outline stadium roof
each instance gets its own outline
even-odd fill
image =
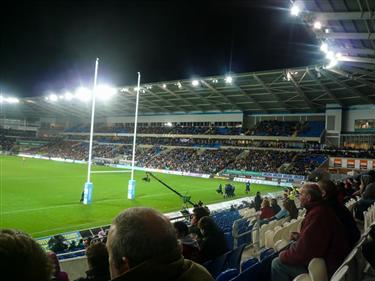
[[[231,83],[223,76],[197,77],[197,85],[193,85],[191,80],[168,81],[145,84],[141,85],[139,114],[206,112],[214,111],[219,112],[233,111],[255,113],[296,113],[319,112],[324,111],[326,104],[338,104],[344,106],[363,104],[375,104],[375,1],[365,0],[315,0],[304,1],[294,1],[303,8],[301,18],[315,33],[319,41],[326,44],[336,54],[340,54],[338,64],[331,68],[324,67],[325,63],[320,65],[286,69],[247,73],[233,74]],[[10,118],[29,118],[47,116],[69,116],[81,118],[88,118],[90,114],[90,102],[85,103],[72,100],[47,101],[44,97],[23,98],[18,104],[3,106],[3,114]],[[127,87],[120,87],[117,95],[111,100],[104,103],[97,103],[96,110],[96,117],[133,115],[135,108],[135,85]],[[321,24],[321,28],[313,28],[317,20]]]

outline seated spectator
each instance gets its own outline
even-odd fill
[[[50,259],[52,263],[53,269],[52,276],[52,280],[61,281],[69,281],[68,275],[66,272],[62,271],[61,270],[59,261],[56,254],[53,252],[48,252],[47,254]]]
[[[281,208],[278,204],[277,200],[274,198],[272,198],[271,201],[271,207],[273,210],[276,215],[281,209]]]
[[[353,216],[349,210],[343,204],[339,202],[338,195],[338,191],[335,185],[332,181],[320,181],[318,184],[322,194],[323,198],[327,205],[331,207],[337,217],[344,227],[350,243],[350,247],[353,247],[360,237],[360,232],[357,226]]]
[[[349,240],[344,230],[343,226],[330,207],[326,206],[322,200],[322,195],[317,184],[305,184],[301,190],[300,197],[301,205],[307,209],[306,215],[296,242],[291,245],[288,249],[281,252],[278,258],[274,259],[272,263],[272,281],[290,281],[300,274],[306,273],[309,262],[314,258],[322,258],[326,261],[328,275],[331,276],[343,261],[350,250]]]
[[[289,217],[289,219],[297,219],[298,215],[298,210],[296,206],[294,201],[287,198],[283,200],[283,208],[276,214],[274,216],[270,218],[270,220],[274,220],[274,219],[278,220]]]
[[[200,242],[200,246],[201,262],[205,262],[206,261],[211,260],[227,252],[228,250],[226,239],[224,234],[211,217],[206,216],[201,218],[198,224],[198,226],[201,232],[203,237]]]
[[[199,261],[199,246],[198,242],[189,235],[189,230],[185,222],[181,221],[176,221],[178,222],[173,223],[174,229],[175,227],[176,235],[178,240],[181,244],[182,248],[182,253],[185,258],[196,261]]]
[[[36,241],[26,234],[10,229],[2,229],[0,232],[0,264],[1,280],[14,281],[51,281],[52,269],[51,262],[46,253]]]
[[[193,236],[194,239],[201,239],[202,237],[202,235],[198,227],[198,223],[201,218],[210,215],[210,213],[207,207],[198,206],[193,209],[190,224],[191,222],[191,225],[189,231]]]
[[[76,281],[106,281],[110,280],[109,264],[108,259],[108,252],[106,247],[104,243],[98,242],[99,243],[94,243],[89,246],[86,250],[87,261],[89,269],[86,273],[86,277],[77,279]]]
[[[372,182],[373,179],[371,175],[366,174],[362,175],[361,174],[360,182],[361,182],[359,190],[359,194],[361,198],[355,207],[355,214],[357,219],[362,220],[363,220],[363,212],[367,210],[375,201],[375,183]]]
[[[274,209],[270,207],[270,203],[268,199],[266,198],[264,199],[263,199],[261,207],[260,219],[268,219],[275,215]]]
[[[146,208],[129,208],[118,215],[113,221],[109,233],[107,242],[107,246],[109,257],[110,273],[112,280],[116,281],[147,280],[182,280],[191,281],[195,280],[210,281],[214,280],[207,270],[200,265],[189,260],[185,260],[180,251],[177,240],[175,231],[168,218],[154,209]]]

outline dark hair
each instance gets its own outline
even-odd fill
[[[213,219],[213,218],[206,216],[202,218],[201,218],[198,223],[198,227],[202,230],[203,230],[204,236],[209,236],[214,235],[218,232],[220,232],[220,230],[218,226]]]
[[[338,198],[338,191],[336,186],[332,181],[328,180],[322,180],[324,181],[320,181],[318,184],[321,190],[325,192],[324,200],[325,199],[330,200],[334,199],[337,200]]]
[[[288,212],[290,219],[297,219],[298,215],[298,210],[296,206],[294,201],[290,199],[286,198],[283,202],[283,206]]]
[[[179,237],[184,237],[188,235],[189,234],[189,230],[188,227],[185,222],[181,221],[177,221],[173,223],[173,225],[175,229],[178,236]]]
[[[0,269],[2,280],[17,280],[40,281],[47,281],[51,280],[52,274],[52,267],[51,262],[46,253],[38,243],[29,236],[27,234],[10,229],[0,230],[0,254],[1,260],[0,265]]]
[[[123,262],[123,257],[127,257],[131,268],[143,262],[152,258],[161,256],[174,251],[178,252],[178,245],[175,231],[168,218],[154,209],[138,207],[127,209],[121,213],[113,220],[112,227],[113,227],[110,246],[112,258],[116,267],[120,268]]]
[[[86,254],[88,263],[91,269],[96,273],[101,273],[101,275],[105,275],[109,276],[109,271],[108,252],[105,244],[101,242],[97,242],[90,245],[86,250]]]
[[[200,206],[198,207],[197,207],[193,209],[193,213],[195,216],[197,220],[198,222],[202,217],[209,216],[210,214],[209,210],[206,207]]]

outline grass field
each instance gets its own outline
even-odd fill
[[[136,200],[127,200],[127,183],[130,177],[130,173],[120,173],[92,174],[92,182],[94,183],[93,204],[88,206],[79,203],[80,196],[86,179],[87,165],[57,162],[53,161],[33,159],[27,159],[23,162],[22,158],[0,155],[0,228],[16,228],[27,232],[35,237],[40,237],[57,233],[86,228],[110,223],[113,217],[123,209],[134,206],[146,206],[156,208],[163,212],[169,212],[179,210],[182,205],[181,200],[176,195],[156,181],[152,179],[150,183],[145,183],[140,179],[144,176],[144,172],[135,172],[135,178],[137,182]],[[220,183],[225,184],[224,180],[196,178],[161,174],[157,174],[157,176],[181,193],[188,192],[194,202],[201,200],[206,204],[218,202],[225,200],[214,191]],[[252,187],[251,196],[257,191],[266,192],[279,191],[281,188],[254,184]],[[236,198],[246,196],[244,184],[236,183]],[[92,170],[115,170],[112,168],[96,166]]]

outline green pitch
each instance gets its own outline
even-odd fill
[[[136,190],[136,200],[127,200],[127,185],[131,173],[120,173],[92,174],[92,182],[94,183],[93,204],[88,206],[82,205],[79,201],[87,175],[87,165],[57,162],[53,161],[33,159],[27,159],[23,161],[21,157],[0,156],[0,228],[16,228],[27,232],[35,237],[40,237],[63,232],[108,224],[123,209],[135,206],[144,206],[156,208],[163,212],[169,212],[179,210],[182,206],[182,201],[172,192],[153,179],[148,183],[142,181],[145,172],[135,172],[135,178],[137,183]],[[155,174],[162,180],[183,194],[187,192],[194,203],[201,200],[206,204],[218,202],[225,200],[215,190],[220,183],[225,184],[227,180],[207,179],[160,174]],[[262,193],[280,191],[279,187],[266,186],[252,184],[251,195],[258,191]],[[236,198],[245,197],[245,185],[240,183],[233,183],[236,187]],[[114,170],[113,168],[103,167],[93,167],[93,170]]]

